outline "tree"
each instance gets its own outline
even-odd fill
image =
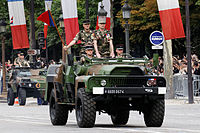
[[[131,45],[130,47],[135,50],[135,54],[137,55],[139,54],[140,56],[146,54],[150,56],[152,55],[151,45],[149,39],[149,35],[150,35],[152,31],[157,30],[162,31],[159,14],[156,0],[135,0],[133,1],[129,1],[130,6],[131,5],[132,9],[131,13],[132,17],[129,21],[130,25],[130,37]],[[192,50],[193,54],[194,52],[200,55],[200,50],[197,48],[200,47],[199,30],[200,26],[199,22],[200,16],[199,12],[200,10],[199,4],[200,6],[200,0],[193,0],[191,1],[190,2],[190,14],[191,34],[191,38]],[[185,53],[186,49],[185,48],[185,38],[181,38],[183,39],[174,39],[173,42],[173,54],[176,54]],[[180,7],[184,28],[185,26],[185,0],[179,0]],[[116,17],[120,18],[122,25],[125,23],[122,17],[121,10]],[[123,6],[124,0],[121,3]],[[145,53],[143,53],[143,52],[145,48]]]

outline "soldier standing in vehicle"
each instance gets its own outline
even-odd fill
[[[116,55],[117,53],[116,58],[122,58],[123,56],[122,57],[123,51],[123,44],[119,44],[117,45],[116,46]]]
[[[94,57],[93,54],[94,49],[93,51],[94,48],[92,44],[88,43],[87,44],[85,47],[85,52],[86,54],[84,58],[83,56],[82,58],[81,56],[80,62],[83,63],[85,62],[85,58],[86,57],[90,59],[91,59]]]
[[[20,57],[19,66],[22,67],[30,67],[30,66],[27,60],[25,59],[24,58],[24,54],[22,53],[21,52]]]
[[[109,57],[109,56],[113,58],[115,57],[113,45],[113,43],[112,39],[113,39],[111,34],[110,31],[106,30],[105,27],[106,24],[104,23],[100,23],[98,24],[99,28],[99,29],[95,31],[95,32],[92,36],[95,51],[98,58],[105,57]]]
[[[93,41],[91,38],[93,32],[94,31],[90,30],[90,21],[91,20],[87,19],[83,21],[83,26],[84,30],[79,31],[74,38],[69,44],[70,45],[64,46],[65,51],[68,51],[66,50],[75,44],[80,40],[81,40],[81,46],[80,44],[81,51],[80,49],[80,54],[83,53],[84,53],[84,49],[83,49],[86,43],[92,43]]]
[[[15,58],[14,63],[15,66],[19,66],[20,58],[21,51],[20,53],[20,50],[17,54],[17,56],[19,57]]]

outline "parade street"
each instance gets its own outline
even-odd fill
[[[67,124],[64,126],[52,126],[49,116],[49,106],[38,106],[33,98],[32,101],[29,101],[26,106],[22,106],[16,105],[10,107],[5,103],[0,103],[0,132],[3,133],[75,133],[73,132],[82,133],[199,133],[200,129],[200,110],[199,112],[200,105],[199,103],[193,104],[187,104],[183,102],[177,102],[177,100],[170,101],[166,101],[166,109],[164,122],[161,128],[147,128],[144,123],[143,119],[143,115],[141,115],[137,112],[131,112],[128,124],[126,126],[114,127],[109,116],[105,114],[99,115],[97,114],[95,126],[94,128],[79,128],[76,123],[76,119],[74,111],[69,114],[69,118]]]

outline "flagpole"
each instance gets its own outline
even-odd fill
[[[31,34],[31,39],[30,37],[31,41],[31,49],[34,49],[35,51],[36,47],[35,32],[35,24],[34,11],[35,13],[34,6],[34,0],[31,0],[31,4],[30,7],[31,5],[30,14],[31,26],[30,24],[31,28],[30,30]],[[31,55],[31,60],[34,64],[35,67],[36,58],[37,57],[33,55],[32,57]]]
[[[54,24],[58,33],[60,38],[64,48],[65,44],[64,41],[63,41],[58,29],[54,19],[52,15],[50,10],[48,9],[49,12],[52,18]]]

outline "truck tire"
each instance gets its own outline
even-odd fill
[[[52,89],[49,102],[49,107],[51,123],[54,125],[66,125],[68,118],[68,110],[67,105],[63,105],[59,104],[55,101],[55,98],[54,89]]]
[[[94,127],[96,116],[96,106],[94,101],[93,100],[91,95],[86,93],[85,92],[83,88],[80,88],[78,91],[76,101],[76,117],[77,123],[79,127],[84,128]]]
[[[7,102],[9,106],[13,106],[14,104],[15,99],[14,94],[12,88],[8,88],[7,97]]]
[[[26,103],[26,90],[23,88],[19,88],[18,95],[18,97],[19,105],[24,106]]]
[[[111,114],[111,119],[114,125],[126,125],[128,121],[129,117],[129,111],[119,111],[113,114]]]
[[[146,107],[143,113],[144,113],[144,120],[147,127],[160,127],[162,124],[164,119],[165,109],[165,104],[164,99],[158,99],[154,101],[147,107]]]

